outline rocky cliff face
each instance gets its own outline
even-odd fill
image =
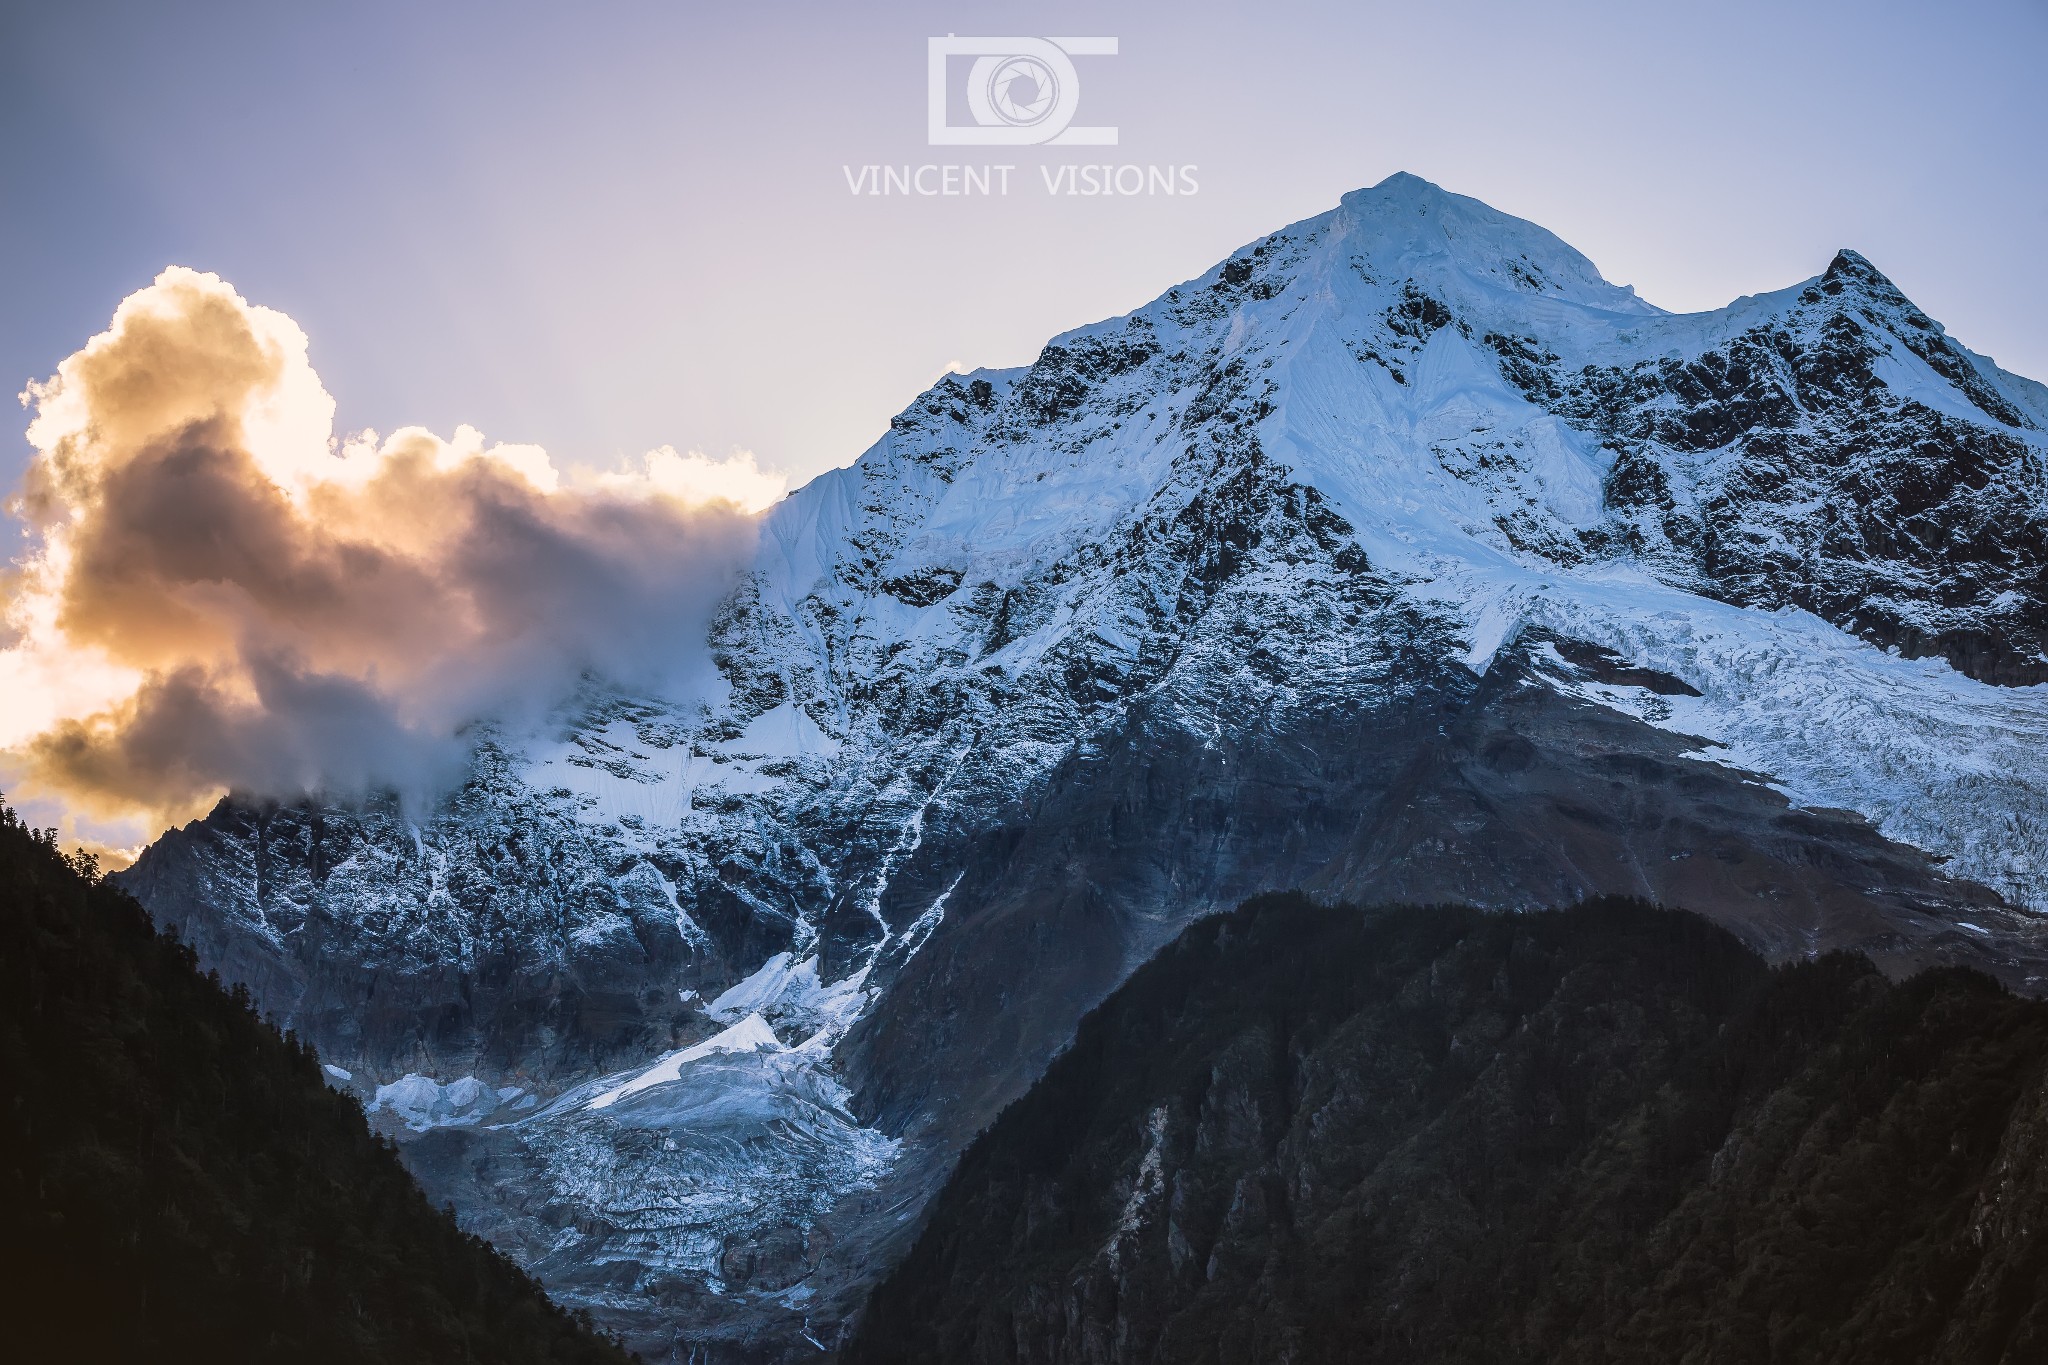
[[[1508,377],[1532,400],[1601,438],[1616,457],[1604,484],[1611,520],[1587,540],[1589,550],[1648,558],[1668,577],[1742,606],[1796,606],[1910,657],[1934,655],[1976,679],[2018,685],[2048,680],[2043,604],[2048,545],[2042,538],[2044,483],[2026,387],[2010,396],[1864,258],[1846,250],[1816,279],[1760,316],[1742,317],[1699,353],[1586,366],[1571,374],[1531,337],[1488,335]]]
[[[2045,391],[1958,347],[1863,261],[1846,253],[1815,281],[1703,315],[1669,316],[1613,285],[1550,233],[1401,175],[1256,244],[1135,313],[1057,337],[1029,368],[944,378],[853,466],[819,478],[766,516],[760,559],[713,626],[716,685],[692,698],[623,697],[595,683],[542,735],[484,731],[470,783],[435,812],[233,802],[149,849],[127,884],[333,1059],[410,1143],[416,1170],[565,1294],[641,1331],[643,1346],[687,1340],[746,1355],[827,1340],[873,1270],[893,1256],[961,1144],[1030,1083],[1092,1005],[1191,919],[1276,887],[1518,908],[1617,891],[1697,906],[1777,956],[1855,945],[1896,966],[1967,960],[2027,989],[2042,984],[2048,703],[2031,684],[2041,664]]]

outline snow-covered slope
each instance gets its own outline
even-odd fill
[[[1026,1085],[1084,1011],[1188,918],[1272,886],[1526,906],[1621,890],[1697,906],[1781,954],[1851,944],[1899,965],[1955,958],[2039,985],[2048,722],[2048,392],[1962,349],[1852,252],[1810,283],[1684,317],[1647,305],[1547,232],[1405,175],[1258,242],[1136,312],[1055,337],[1031,367],[943,378],[852,466],[821,477],[768,513],[758,563],[713,626],[719,694],[678,700],[589,692],[545,736],[492,735],[468,787],[419,828],[393,807],[224,806],[148,851],[129,885],[372,1092],[401,1079],[543,1095],[539,1109],[457,1105],[417,1084],[390,1094],[432,1121],[410,1149],[423,1176],[565,1292],[656,1342],[829,1334],[964,1139]]]

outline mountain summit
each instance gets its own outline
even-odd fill
[[[1344,227],[1385,271],[1455,289],[1460,281],[1477,290],[1501,288],[1542,292],[1586,307],[1630,315],[1659,315],[1663,311],[1635,297],[1633,289],[1608,283],[1589,259],[1545,229],[1498,211],[1480,201],[1448,192],[1420,177],[1402,171],[1372,187],[1344,195],[1339,211],[1326,219],[1345,219]]]
[[[818,478],[767,514],[758,559],[711,628],[718,693],[684,700],[591,689],[549,734],[482,741],[468,783],[418,827],[393,803],[228,803],[149,849],[125,881],[156,915],[349,1071],[431,1188],[564,1296],[655,1345],[829,1338],[871,1277],[890,1263],[961,1146],[1040,1074],[1088,1010],[1189,921],[1266,890],[1517,910],[1618,893],[1701,910],[1779,960],[1847,946],[1896,971],[1953,960],[2041,989],[2048,733],[2048,391],[1965,350],[1853,252],[1810,281],[1698,315],[1660,312],[1542,229],[1404,174],[1256,242],[1133,313],[1056,336],[1030,367],[943,377],[853,465]]]

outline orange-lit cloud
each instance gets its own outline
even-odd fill
[[[8,573],[0,666],[0,752],[29,792],[102,817],[186,817],[229,790],[283,797],[310,791],[429,793],[460,773],[469,722],[535,718],[590,675],[645,688],[672,684],[699,664],[704,621],[753,546],[755,510],[778,497],[783,483],[742,456],[724,462],[663,448],[633,470],[566,478],[538,447],[491,445],[467,427],[446,441],[420,429],[334,440],[333,403],[309,364],[306,337],[285,315],[250,305],[216,277],[174,267],[121,304],[110,327],[22,397],[35,408],[27,434],[38,452],[11,509],[25,526],[25,548]]]

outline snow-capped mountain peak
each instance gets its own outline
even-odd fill
[[[1779,956],[1853,945],[1898,966],[1959,959],[2040,989],[2048,827],[2048,396],[1955,343],[1863,258],[1846,251],[1814,279],[1701,314],[1667,314],[1613,284],[1550,232],[1402,174],[1257,241],[1130,314],[1062,333],[1027,367],[942,377],[856,462],[812,481],[766,515],[758,558],[711,628],[715,693],[686,699],[592,692],[548,736],[481,747],[471,783],[418,830],[393,806],[224,806],[149,850],[129,880],[155,911],[367,1087],[459,1077],[544,1098],[514,1123],[436,1122],[474,1147],[421,1173],[566,1294],[633,1323],[676,1312],[735,1338],[845,1307],[967,1138],[1033,1078],[1086,1010],[1189,919],[1261,890],[1304,885],[1334,897],[1528,907],[1619,891],[1701,909]]]

